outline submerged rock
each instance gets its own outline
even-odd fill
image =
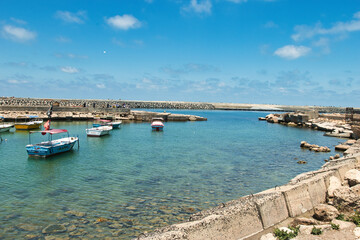
[[[86,216],[86,213],[77,211],[69,211],[65,212],[66,215],[71,216],[82,217]]]
[[[26,231],[32,232],[38,230],[38,227],[33,225],[27,224],[21,224],[17,225],[17,228],[21,230]]]
[[[67,230],[67,229],[64,225],[60,224],[52,224],[50,225],[49,225],[42,230],[42,233],[46,234],[59,233],[66,232]]]

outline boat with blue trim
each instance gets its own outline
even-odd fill
[[[99,122],[93,123],[93,127],[108,126],[112,126],[114,130],[115,127],[116,128],[120,128],[122,121],[114,122],[113,122],[110,120],[104,120],[103,119],[99,120],[97,121]]]
[[[75,143],[79,144],[79,140],[78,137],[70,137],[68,131],[65,129],[48,129],[50,130],[36,131],[30,131],[29,134],[29,143],[26,147],[27,152],[29,156],[46,157],[47,157],[65,152],[69,151],[74,147]],[[31,140],[30,136],[34,133],[40,133],[44,135],[48,134],[49,138],[49,140],[35,144],[31,144]],[[52,136],[55,134],[60,134],[63,133],[67,133],[67,137],[60,138],[55,140],[52,140]]]

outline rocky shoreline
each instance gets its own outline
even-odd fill
[[[270,123],[276,123],[292,127],[303,127],[310,128],[314,130],[325,131],[325,136],[343,138],[357,138],[360,136],[355,136],[353,131],[351,125],[345,121],[345,114],[338,114],[340,113],[332,114],[320,114],[316,111],[307,111],[305,112],[284,113],[282,114],[277,113],[273,114],[270,114],[265,117],[258,118],[261,121],[266,121]],[[360,114],[353,114],[353,121],[360,122]]]

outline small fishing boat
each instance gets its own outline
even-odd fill
[[[40,127],[43,122],[43,121],[38,119],[38,116],[32,115],[27,115],[23,116],[19,116],[15,119],[15,123],[14,125],[17,130],[28,130],[40,128]],[[26,119],[23,121],[17,119],[19,119]]]
[[[3,122],[4,118],[5,117],[0,116],[0,132],[4,132],[8,131],[15,126],[14,125],[14,124],[9,123],[5,123]]]
[[[151,126],[153,131],[162,131],[164,126],[163,121],[163,119],[161,118],[153,118],[152,121]]]
[[[79,140],[78,137],[70,137],[68,131],[65,129],[49,129],[51,130],[35,131],[30,131],[29,134],[29,143],[26,147],[27,152],[29,156],[47,157],[69,151],[74,147],[75,143],[79,144]],[[47,141],[36,144],[31,144],[31,140],[30,136],[34,133],[40,133],[43,135],[49,134],[49,140]],[[61,138],[54,140],[52,140],[52,136],[55,134],[59,134],[62,133],[67,133],[67,137]]]
[[[122,121],[114,122],[113,122],[110,120],[101,120],[103,119],[99,120],[99,122],[95,123],[93,123],[93,127],[108,126],[112,126],[114,130],[115,127],[116,128],[120,128]]]
[[[86,132],[87,136],[94,137],[99,137],[109,134],[110,132],[113,128],[112,126],[99,126],[101,127],[96,127],[88,129],[86,129]]]

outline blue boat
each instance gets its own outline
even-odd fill
[[[26,147],[27,152],[29,156],[46,157],[47,157],[65,152],[69,151],[74,147],[75,143],[80,143],[77,141],[79,141],[78,137],[70,137],[68,131],[64,129],[49,129],[51,130],[37,131],[31,131],[29,134],[29,140],[30,142]],[[49,134],[49,141],[42,142],[37,144],[31,144],[30,135],[34,133],[40,133],[43,135]],[[55,134],[59,134],[62,133],[67,133],[67,137],[61,138],[54,140],[52,140],[52,136]]]

